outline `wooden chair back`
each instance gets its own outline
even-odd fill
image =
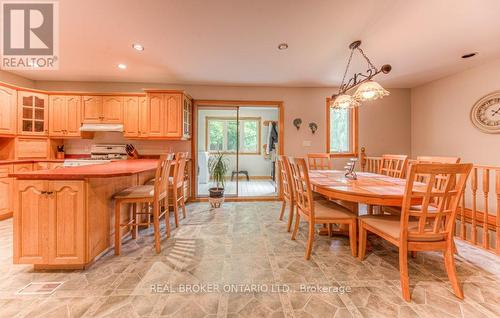
[[[309,153],[308,155],[307,153],[308,162],[308,166],[310,170],[331,170],[332,166],[330,158],[330,154],[326,153]]]
[[[294,197],[293,188],[291,180],[291,174],[288,157],[283,155],[278,157],[278,166],[280,174],[280,183],[282,190],[284,198],[288,200],[290,202],[292,202]]]
[[[188,153],[186,152],[179,152],[175,154],[175,164],[173,176],[173,185],[179,187],[183,186],[185,177],[185,168],[187,160]]]
[[[303,158],[289,158],[289,164],[291,175],[291,180],[293,187],[295,201],[298,209],[299,209],[306,215],[311,219],[314,219],[314,215],[313,196],[310,182],[309,178],[308,169],[306,162]]]
[[[405,171],[407,167],[408,157],[407,155],[396,155],[386,154],[382,156],[382,160],[379,173],[388,176],[397,178],[401,178],[405,177]]]
[[[454,228],[457,211],[467,178],[472,168],[473,164],[439,164],[417,163],[410,165],[409,172],[407,177],[402,209],[401,223],[401,237],[403,244],[408,241],[417,242],[436,242],[453,239]],[[438,176],[445,178],[443,186],[439,188],[435,188],[436,180]],[[421,175],[426,175],[425,183],[418,183],[417,177]],[[422,204],[417,206],[411,204],[413,201],[422,199]],[[410,222],[410,218],[416,221],[416,225],[409,226]],[[440,203],[432,207],[431,202],[438,202]]]
[[[449,164],[453,164],[460,163],[461,158],[457,157],[452,157],[432,156],[418,156],[416,162],[419,163],[426,163]],[[446,176],[442,176],[438,175],[437,177],[436,175],[435,186],[436,188],[441,189],[444,185],[446,180]],[[420,182],[425,182],[425,180],[426,176],[417,176],[417,180]],[[439,200],[435,200],[434,204],[438,203]]]
[[[160,156],[159,162],[155,173],[154,192],[154,203],[157,203],[158,201],[168,197],[169,178],[169,174],[173,160],[173,154],[164,155]]]

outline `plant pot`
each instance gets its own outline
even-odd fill
[[[224,188],[213,187],[208,189],[209,191],[209,197],[212,198],[219,198],[224,196]]]
[[[220,207],[224,201],[224,188],[220,188],[214,187],[216,188],[209,188],[209,202],[212,208],[220,208]]]
[[[63,152],[57,152],[56,155],[56,159],[64,159],[65,157],[65,153]]]

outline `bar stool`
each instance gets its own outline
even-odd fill
[[[137,237],[139,225],[149,225],[149,221],[151,214],[153,217],[154,235],[156,252],[160,253],[161,249],[160,242],[160,218],[165,215],[166,235],[168,238],[170,235],[170,229],[168,209],[161,209],[161,206],[168,206],[168,177],[173,159],[173,154],[160,157],[156,171],[154,185],[140,185],[127,188],[114,195],[115,201],[115,255],[120,255],[121,249],[121,227],[132,227],[132,238],[135,239]],[[133,204],[132,215],[127,223],[121,223],[121,208],[122,204]],[[146,209],[146,212],[137,212],[137,205],[142,203],[153,204],[152,214],[150,209]],[[146,214],[148,219],[147,223],[141,222],[137,215]]]

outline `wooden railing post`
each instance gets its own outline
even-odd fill
[[[472,211],[471,232],[471,239],[473,244],[477,244],[477,239],[476,218],[476,211],[477,205],[476,205],[477,183],[477,169],[475,166],[472,171],[471,178],[472,203]]]
[[[490,173],[490,169],[484,167],[483,172],[483,189],[484,201],[483,222],[483,247],[486,249],[490,248],[489,247],[489,237],[488,216],[489,209],[488,205],[489,187]]]

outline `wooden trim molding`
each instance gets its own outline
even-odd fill
[[[327,96],[326,101],[326,152],[329,153],[332,158],[337,158],[358,157],[359,141],[359,112],[357,107],[351,109],[351,114],[351,151],[346,153],[331,153],[330,148],[330,129],[331,125],[330,120],[330,104],[331,98]]]

